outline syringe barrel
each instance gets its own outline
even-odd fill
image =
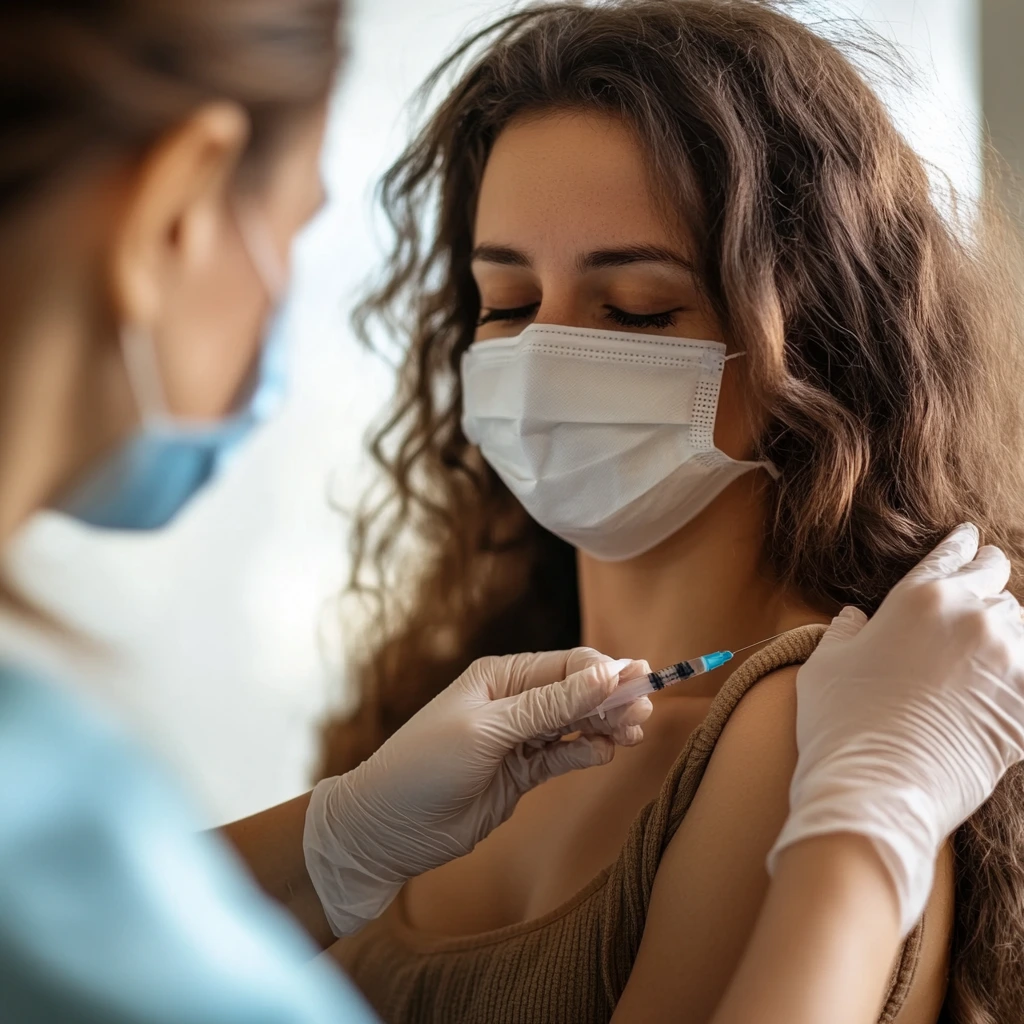
[[[678,663],[651,674],[651,681],[655,690],[659,690],[708,671],[703,656]]]
[[[732,659],[733,655],[728,651],[720,651],[678,663],[658,672],[628,680],[620,684],[594,713],[602,716],[609,711],[633,702],[642,697],[698,675],[714,670]]]
[[[654,687],[648,675],[643,675],[620,684],[613,692],[596,710],[594,714],[602,715],[619,707],[632,703],[638,699],[648,695],[654,691]]]

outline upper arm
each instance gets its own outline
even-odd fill
[[[789,787],[796,762],[796,666],[775,672],[760,682],[743,698],[724,729],[690,809],[664,853],[657,873],[639,954],[613,1020],[626,1022],[684,1020],[693,1024],[710,1020],[741,960],[770,885],[765,860],[787,816]],[[906,1006],[908,1010],[922,984],[933,988],[938,971],[930,971],[928,961],[942,956],[942,935],[930,944],[926,941],[921,965]],[[919,1024],[936,1019],[930,1011],[899,1015],[900,1024]],[[949,925],[936,922],[932,934]],[[923,999],[924,1005],[933,1006],[935,999]]]
[[[796,668],[780,670],[761,681],[741,700],[722,733],[688,813],[663,854],[653,888],[644,934],[632,974],[617,1008],[615,1020],[631,1021],[684,1019],[695,1024],[710,1019],[727,986],[752,931],[769,883],[764,860],[788,813],[788,788],[796,763]]]

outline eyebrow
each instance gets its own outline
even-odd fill
[[[682,254],[664,247],[651,245],[638,245],[619,248],[597,250],[581,255],[577,260],[577,268],[580,273],[594,270],[625,266],[637,263],[655,263],[672,264],[692,272],[694,264]]]
[[[525,252],[511,247],[483,244],[474,248],[471,254],[471,262],[485,262],[499,265],[528,268],[532,268],[532,258]]]
[[[576,268],[579,273],[643,263],[658,263],[674,265],[693,272],[693,263],[681,253],[668,248],[652,245],[635,245],[618,248],[600,249],[581,254],[577,259]],[[532,268],[532,259],[527,252],[511,247],[485,244],[476,247],[471,254],[471,262],[480,261],[505,266]]]

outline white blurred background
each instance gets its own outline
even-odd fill
[[[403,106],[426,73],[471,24],[480,24],[508,5],[488,0],[356,0],[351,23],[352,56],[335,104],[323,169],[332,202],[296,245],[294,300],[289,316],[294,383],[288,412],[259,436],[226,477],[164,534],[127,536],[91,532],[50,514],[31,524],[17,545],[12,568],[26,590],[65,621],[108,647],[108,658],[90,662],[48,640],[10,640],[113,702],[181,773],[215,824],[296,795],[305,786],[315,757],[317,721],[345,687],[341,657],[346,631],[332,605],[347,574],[347,523],[329,499],[352,504],[368,476],[360,448],[368,426],[390,392],[390,371],[380,359],[359,349],[347,324],[347,310],[380,259],[381,241],[372,229],[371,188],[408,133]],[[852,13],[900,45],[919,78],[916,90],[889,90],[894,112],[920,150],[969,194],[978,189],[982,90],[980,50],[982,12],[975,0],[819,0],[813,10],[828,17]],[[1020,0],[1003,0],[1007,18]]]

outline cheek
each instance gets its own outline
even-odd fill
[[[750,400],[744,378],[737,364],[738,360],[731,360],[726,366],[721,387],[716,417],[714,436],[716,446],[727,455],[735,459],[751,459],[755,437],[750,410]]]
[[[176,309],[164,323],[161,346],[168,403],[175,412],[200,419],[219,418],[232,409],[241,387],[246,383],[259,351],[268,304],[266,295],[244,255],[239,253],[236,258],[223,258],[211,262],[204,273],[196,273],[189,282],[182,282],[182,290],[189,292],[176,303]]]

